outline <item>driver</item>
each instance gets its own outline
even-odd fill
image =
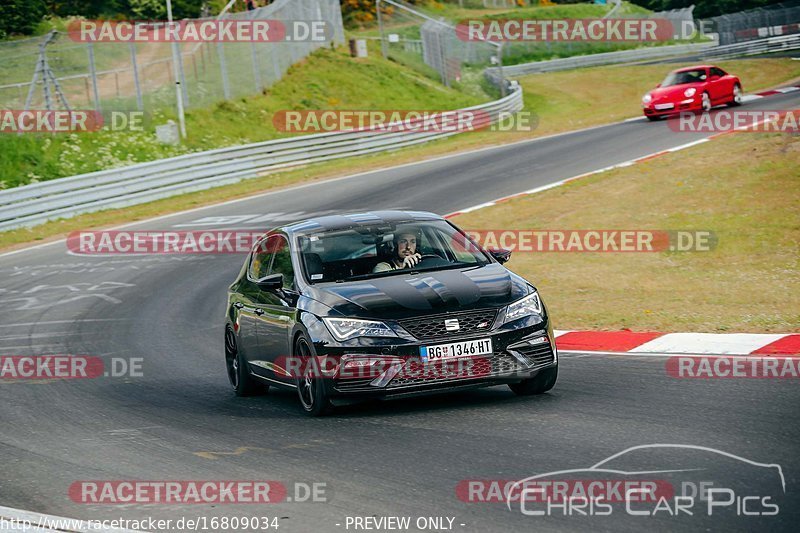
[[[394,245],[394,251],[390,260],[386,262],[380,262],[374,267],[373,272],[382,272],[399,269],[410,268],[418,264],[422,257],[417,251],[418,241],[417,232],[410,228],[406,228],[402,229],[398,228],[394,235],[393,241]]]

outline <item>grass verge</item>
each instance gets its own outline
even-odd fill
[[[724,136],[711,142],[632,166],[584,178],[556,188],[455,217],[452,221],[466,229],[541,229],[560,230],[585,229],[711,230],[719,238],[716,249],[706,252],[599,253],[518,252],[507,266],[538,285],[559,329],[617,330],[623,328],[670,332],[800,332],[800,212],[797,208],[800,186],[797,176],[797,162],[800,158],[800,137],[788,135],[747,133]]]

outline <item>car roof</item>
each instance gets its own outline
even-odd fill
[[[715,66],[711,65],[696,65],[694,66],[689,67],[685,67],[678,69],[677,69],[673,72],[681,72],[693,70],[715,68]]]
[[[284,226],[280,229],[290,234],[303,234],[311,232],[330,231],[350,228],[367,225],[384,224],[395,224],[403,222],[442,220],[442,216],[429,212],[413,211],[387,210],[385,211],[376,211],[333,215],[311,218]]]

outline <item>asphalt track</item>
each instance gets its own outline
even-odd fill
[[[142,377],[0,383],[0,505],[50,514],[89,519],[200,516],[278,516],[282,531],[346,531],[347,516],[452,517],[455,531],[610,530],[794,530],[800,521],[800,414],[800,391],[792,380],[683,380],[667,377],[663,358],[572,354],[563,354],[558,385],[550,394],[522,400],[503,387],[449,395],[345,406],[330,418],[303,418],[293,392],[273,392],[263,397],[240,399],[230,393],[223,365],[222,330],[225,290],[241,266],[241,255],[95,257],[67,255],[64,243],[58,243],[0,257],[0,353],[4,355],[84,354],[110,358],[143,358]],[[446,213],[698,140],[706,135],[674,133],[665,122],[649,123],[639,120],[325,182],[136,224],[138,229],[263,228],[321,213],[400,208]],[[654,443],[689,444],[717,449],[755,462],[781,465],[787,493],[776,493],[774,478],[762,480],[751,464],[709,452],[693,466],[745,483],[745,493],[774,495],[781,501],[779,515],[768,517],[739,516],[732,509],[712,515],[635,517],[615,508],[611,516],[526,516],[513,506],[461,502],[455,491],[460,481],[471,479],[515,480],[544,472],[586,468],[628,447]],[[67,491],[76,480],[133,480],[278,480],[290,487],[295,483],[325,483],[327,502],[260,505],[98,505],[73,503]],[[790,109],[800,105],[800,92],[750,102],[746,109]],[[678,451],[638,466],[656,470],[683,468],[689,454]]]

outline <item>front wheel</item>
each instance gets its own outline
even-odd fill
[[[711,100],[709,95],[706,91],[702,95],[701,109],[703,113],[705,113],[709,112],[712,108]]]
[[[300,337],[295,344],[295,356],[299,358],[301,363],[302,375],[298,376],[295,382],[297,387],[299,400],[305,413],[310,416],[323,416],[331,411],[332,404],[326,392],[320,371],[308,342],[304,337]]]
[[[509,384],[509,388],[518,396],[525,396],[542,394],[552,389],[557,381],[558,371],[558,366],[557,366],[540,371],[534,378],[525,379],[518,383]]]

